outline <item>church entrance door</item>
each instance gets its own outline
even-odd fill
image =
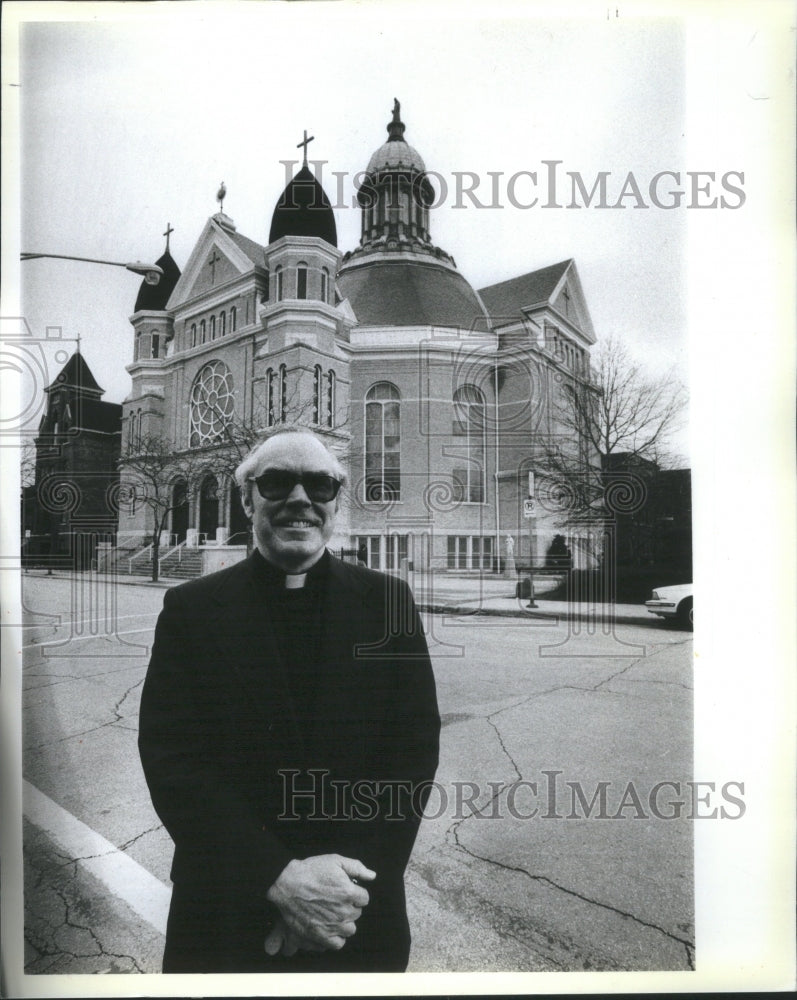
[[[174,537],[174,542],[178,544],[186,540],[189,518],[189,506],[187,496],[187,483],[182,480],[173,485],[172,498],[173,509],[172,514],[172,527],[171,532]]]
[[[200,494],[199,529],[200,541],[215,540],[219,509],[218,496],[218,484],[215,476],[208,474],[201,483]]]
[[[230,487],[230,510],[228,543],[238,545],[245,545],[249,536],[249,521],[243,509],[239,490],[233,482]]]

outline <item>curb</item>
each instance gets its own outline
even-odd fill
[[[516,610],[480,607],[475,608],[455,605],[429,604],[419,604],[418,609],[426,613],[447,615],[459,617],[469,617],[473,616],[515,618],[522,620],[538,619],[557,622],[562,621],[581,621],[588,622],[595,621],[596,616],[584,611],[565,612],[547,611],[540,609],[533,611],[521,609]],[[654,616],[645,617],[636,615],[618,614],[610,618],[615,624],[647,625],[646,624],[661,625],[666,623]]]

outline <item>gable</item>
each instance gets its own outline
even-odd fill
[[[532,311],[549,308],[557,312],[582,333],[588,342],[595,343],[595,334],[574,260],[570,259],[479,290],[479,294],[484,302],[494,323],[499,326],[512,324]]]
[[[550,305],[573,326],[583,333],[591,343],[595,343],[595,335],[591,319],[575,264],[572,260],[569,266],[561,277],[550,298]]]
[[[256,245],[239,234],[227,231],[211,218],[207,222],[169,299],[166,309],[174,310],[184,303],[254,270],[256,264],[248,250]],[[242,245],[245,239],[247,245]]]
[[[191,287],[188,297],[193,297],[204,292],[209,291],[228,280],[238,277],[241,272],[219,248],[218,244],[214,242],[209,249],[200,265],[196,279]]]

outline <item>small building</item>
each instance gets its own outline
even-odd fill
[[[23,564],[89,568],[95,558],[98,543],[112,541],[115,536],[118,514],[117,500],[122,414],[122,405],[102,401],[103,392],[81,353],[77,350],[46,390],[46,407],[34,443],[35,450],[33,482],[23,488]]]

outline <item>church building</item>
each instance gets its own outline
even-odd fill
[[[182,473],[168,485],[176,500],[164,546],[245,546],[247,525],[232,478],[230,456],[243,440],[286,422],[311,427],[343,461],[349,475],[332,549],[365,552],[370,567],[396,571],[403,560],[440,570],[496,570],[510,551],[516,560],[542,563],[555,536],[564,537],[576,568],[592,566],[596,555],[589,531],[558,500],[542,474],[544,445],[563,433],[556,419],[557,401],[576,386],[589,388],[589,349],[596,341],[575,263],[569,259],[476,291],[460,273],[451,254],[433,242],[431,218],[435,196],[421,155],[408,143],[396,101],[386,141],[372,153],[358,196],[361,224],[360,244],[344,252],[338,246],[334,209],[305,161],[276,203],[266,245],[241,234],[223,209],[208,219],[181,274],[167,250],[158,262],[165,272],[158,286],[143,284],[131,320],[135,337],[131,390],[123,405],[123,453],[154,439],[168,440],[176,455],[192,458],[190,476]],[[153,531],[147,506],[133,503],[120,514],[119,533],[144,539]],[[583,442],[566,439],[561,445],[585,462],[595,461]]]

